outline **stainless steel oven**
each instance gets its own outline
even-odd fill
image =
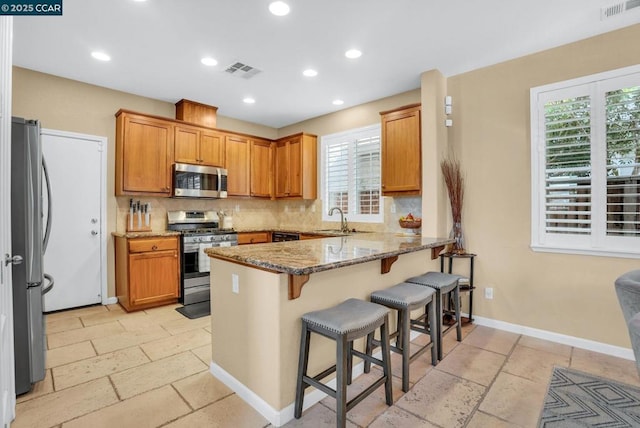
[[[210,301],[210,284],[209,277],[210,265],[209,258],[203,251],[209,247],[234,246],[238,244],[237,233],[233,230],[225,230],[219,228],[217,212],[211,211],[167,211],[169,229],[180,231],[182,236],[181,267],[181,302],[186,308],[187,306]]]

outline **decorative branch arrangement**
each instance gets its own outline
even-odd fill
[[[464,248],[464,239],[462,233],[461,221],[464,192],[464,178],[462,174],[459,161],[456,159],[446,158],[441,163],[441,170],[443,174],[451,206],[452,218],[453,222],[452,237],[457,240],[453,245],[453,251],[459,254],[463,254],[466,252]]]

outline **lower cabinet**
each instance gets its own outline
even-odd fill
[[[180,273],[179,236],[159,237],[130,238],[117,236],[115,240],[116,295],[120,304],[128,311],[143,309],[177,302],[180,294]]]
[[[238,232],[238,244],[241,245],[249,244],[266,243],[271,242],[271,233],[267,231],[263,232]]]

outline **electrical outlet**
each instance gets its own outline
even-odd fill
[[[486,287],[485,290],[485,298],[488,299],[493,299],[494,295],[493,294],[493,288],[491,287]]]
[[[236,294],[239,294],[239,278],[237,274],[232,274],[232,292]]]

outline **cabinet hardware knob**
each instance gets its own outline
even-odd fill
[[[159,248],[155,245],[153,245],[152,247],[152,251],[153,249],[154,251],[158,249]]]

